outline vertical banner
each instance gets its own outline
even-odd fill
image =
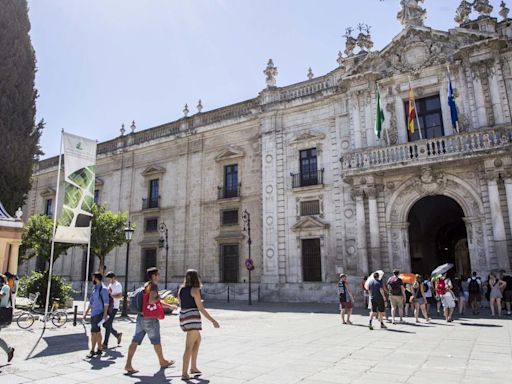
[[[96,141],[84,138],[67,133],[63,133],[63,148],[65,164],[64,169],[64,201],[60,217],[59,217],[54,240],[56,242],[79,244],[84,244],[89,243],[90,237],[90,225],[92,218],[92,206],[94,202],[95,174],[96,150]]]

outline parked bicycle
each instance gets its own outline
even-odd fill
[[[27,329],[31,327],[34,323],[36,319],[43,321],[45,320],[44,309],[36,309],[36,302],[41,293],[37,292],[36,294],[29,294],[29,300],[31,305],[27,311],[23,311],[17,318],[17,325],[22,329]],[[46,320],[52,322],[54,326],[61,327],[66,324],[68,317],[66,311],[58,309],[58,304],[59,300],[55,299],[50,310],[47,315]]]

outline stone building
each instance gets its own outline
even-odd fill
[[[346,36],[346,49],[338,57],[336,69],[316,78],[310,69],[306,81],[283,87],[276,86],[277,68],[270,59],[265,72],[267,87],[254,99],[209,112],[198,112],[171,123],[142,131],[123,134],[98,146],[97,189],[99,203],[108,203],[110,209],[128,211],[137,228],[131,250],[130,281],[137,282],[148,264],[163,265],[163,252],[158,249],[158,225],[164,221],[170,230],[171,262],[168,270],[175,283],[188,267],[198,268],[207,283],[205,291],[221,290],[228,284],[246,292],[247,235],[240,220],[241,210],[248,209],[252,220],[252,253],[256,268],[253,275],[264,300],[333,301],[333,285],[339,272],[347,272],[354,281],[376,269],[409,271],[427,274],[440,263],[453,262],[456,275],[467,275],[475,269],[483,276],[490,271],[503,268],[509,270],[512,257],[512,28],[505,3],[499,11],[500,21],[494,17],[488,1],[462,2],[456,12],[457,27],[444,32],[424,26],[426,11],[418,0],[405,1],[398,17],[404,28],[384,49],[374,50],[369,28],[360,24],[357,36],[349,27]],[[40,161],[25,211],[30,215],[53,212],[57,157]],[[75,250],[75,257],[61,257],[56,270],[74,281],[83,277],[84,263],[83,251]],[[407,128],[409,86],[414,90],[417,114],[415,133],[409,134]],[[376,100],[378,88],[385,117],[382,139],[375,134]],[[107,265],[123,276],[125,249],[117,249],[107,260]],[[452,124],[448,96],[449,72],[452,80],[459,119],[458,124]],[[35,260],[24,271],[35,267]],[[479,16],[471,19],[473,9]]]

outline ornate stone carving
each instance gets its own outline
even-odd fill
[[[343,55],[341,51],[339,51],[338,54],[337,62],[340,68],[343,68],[344,66],[343,64],[344,60]]]
[[[262,72],[266,75],[266,81],[267,87],[274,87],[276,84],[276,77],[278,74],[278,70],[276,66],[274,66],[272,59],[269,59],[266,69]]]
[[[503,20],[506,21],[508,20],[508,15],[510,11],[511,10],[507,7],[505,2],[503,1],[501,1],[499,15],[502,16]]]
[[[454,17],[455,22],[461,25],[470,21],[469,16],[472,12],[472,8],[471,3],[465,0],[463,0],[457,9],[455,19]]]
[[[440,172],[434,174],[430,167],[421,167],[421,175],[413,181],[413,186],[417,192],[421,195],[434,195],[442,193],[446,187],[447,181],[444,173]]]
[[[357,38],[356,42],[359,47],[363,51],[371,51],[374,45],[373,41],[371,39],[370,29],[372,29],[368,25],[360,23],[359,25],[358,23],[358,28],[360,32]]]
[[[312,69],[310,66],[307,73],[307,76],[308,80],[312,80],[314,77],[314,73],[313,75]]]
[[[423,26],[423,22],[426,17],[426,10],[419,4],[424,2],[424,0],[401,0],[402,10],[397,14],[397,18],[403,26]]]
[[[386,142],[389,140],[388,145],[393,145],[398,144],[398,131],[397,126],[396,111],[394,105],[394,103],[387,103],[386,108],[386,110],[389,114],[389,126],[388,133],[387,135],[383,135]]]
[[[489,0],[475,0],[473,6],[475,10],[479,13],[481,17],[489,17],[494,7],[490,4]]]
[[[346,33],[344,36],[346,39],[346,47],[344,53],[349,57],[354,55],[354,49],[356,48],[357,44],[357,40],[351,35],[354,29],[350,27],[346,29]]]

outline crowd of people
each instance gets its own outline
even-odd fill
[[[369,329],[373,331],[373,320],[377,320],[382,328],[386,329],[385,320],[392,324],[403,323],[405,317],[414,316],[416,323],[420,323],[421,315],[426,322],[431,322],[431,313],[436,312],[438,316],[442,315],[447,322],[452,322],[456,307],[460,317],[470,310],[474,316],[480,313],[484,299],[489,304],[491,317],[501,317],[503,310],[507,316],[512,316],[512,275],[508,274],[503,270],[498,273],[492,272],[484,282],[475,271],[469,278],[456,277],[450,278],[447,271],[437,276],[424,278],[417,273],[412,281],[404,282],[399,271],[395,269],[390,277],[384,282],[383,271],[376,272],[369,277],[363,276],[361,283],[365,308],[370,309]],[[345,274],[340,274],[337,290],[340,304],[341,319],[343,324],[352,324],[350,318],[355,301],[353,291]],[[387,308],[391,308],[391,319],[388,318]]]

